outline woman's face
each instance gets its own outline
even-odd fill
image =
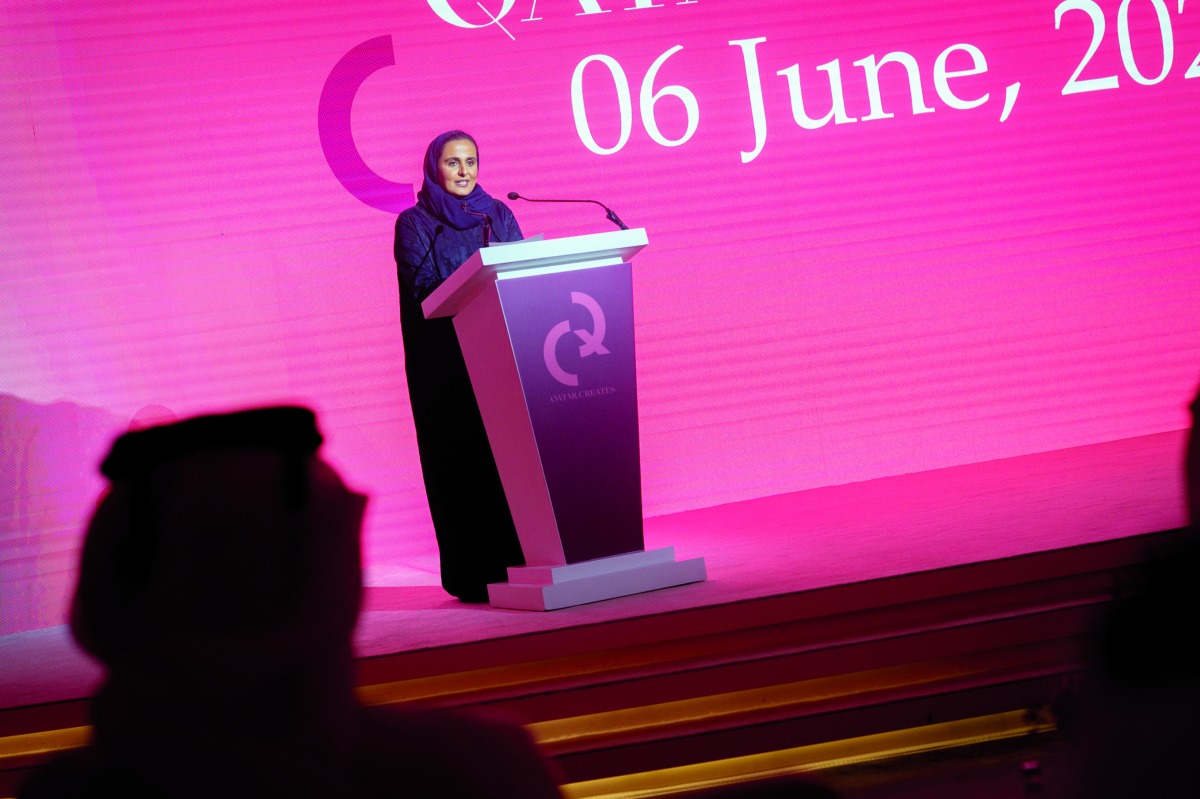
[[[469,195],[476,185],[478,170],[478,159],[476,146],[469,140],[460,139],[447,142],[443,147],[438,165],[440,184],[445,191],[453,196],[462,197]]]

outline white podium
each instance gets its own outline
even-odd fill
[[[490,604],[504,608],[550,610],[705,580],[704,558],[676,561],[673,546],[646,552],[643,539],[634,340],[631,258],[648,243],[644,228],[549,240],[520,242],[480,249],[422,303],[426,318],[452,316],[527,565],[509,569],[508,582],[489,585]]]

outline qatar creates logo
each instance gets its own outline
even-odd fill
[[[576,387],[579,383],[578,375],[566,372],[558,362],[557,353],[558,342],[567,334],[573,332],[582,342],[579,348],[580,357],[609,354],[609,350],[602,345],[606,329],[605,317],[602,309],[593,297],[581,292],[571,292],[571,301],[584,307],[592,315],[592,331],[577,329],[572,331],[570,321],[563,321],[554,326],[549,332],[544,342],[543,351],[545,365],[550,374],[560,383],[567,386]]]

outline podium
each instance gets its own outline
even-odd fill
[[[508,569],[508,582],[489,585],[489,602],[499,608],[550,610],[705,580],[704,558],[676,561],[673,546],[646,552],[643,534],[633,318],[631,258],[648,243],[644,228],[545,240],[531,240],[483,248],[470,257],[421,304],[425,317],[452,317],[527,565]]]

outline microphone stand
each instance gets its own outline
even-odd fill
[[[428,247],[421,259],[420,263],[416,265],[418,268],[426,262],[432,252],[438,238],[444,230],[444,225],[438,224],[435,228]]]
[[[590,203],[598,205],[606,211],[606,218],[623,230],[630,229],[620,219],[614,211],[598,201],[586,199],[535,199],[521,196],[516,192],[509,192],[507,196],[509,200],[524,200],[530,202],[565,203]]]
[[[490,241],[492,230],[492,225],[490,217],[483,213],[474,211],[468,208],[465,202],[461,204],[464,212],[483,218],[482,227],[482,247],[486,247],[490,246]]]

